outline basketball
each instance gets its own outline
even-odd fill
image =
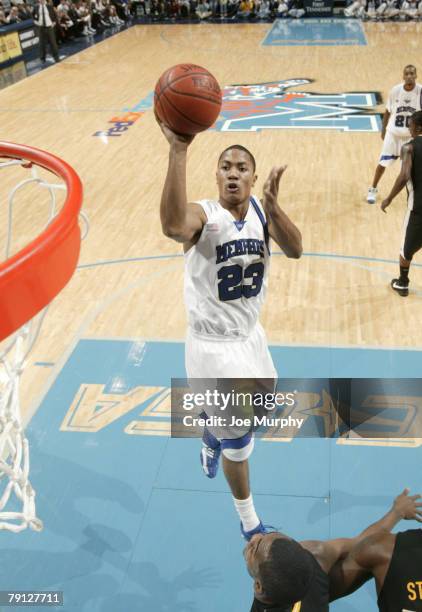
[[[194,135],[209,128],[216,120],[220,112],[222,101],[221,91],[218,83],[214,76],[207,70],[200,66],[192,64],[179,64],[170,68],[163,73],[156,84],[154,95],[154,109],[159,119],[172,130],[177,133],[187,135]]]

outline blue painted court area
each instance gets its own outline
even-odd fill
[[[326,46],[349,45],[367,45],[365,33],[360,20],[351,20],[335,18],[309,18],[305,19],[276,19],[262,43],[263,45],[274,46]]]
[[[37,491],[38,512],[45,524],[43,533],[2,534],[0,590],[64,590],[64,612],[249,612],[252,585],[243,563],[239,525],[223,474],[210,481],[203,476],[199,463],[200,440],[169,438],[170,377],[184,377],[184,347],[182,343],[86,339],[79,341],[45,397],[28,430],[32,453],[32,480]],[[257,510],[265,522],[272,524],[298,539],[314,539],[354,535],[386,512],[393,498],[407,485],[416,491],[420,485],[421,448],[348,445],[325,439],[300,439],[284,442],[258,440],[251,461],[251,478]],[[271,349],[278,370],[282,377],[339,376],[415,376],[420,355],[418,351],[398,351],[275,347]],[[373,585],[368,585],[352,597],[333,605],[336,612],[358,612],[376,610]],[[415,527],[410,521],[401,528]]]

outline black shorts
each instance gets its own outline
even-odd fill
[[[406,260],[411,261],[414,254],[422,248],[422,215],[416,213],[412,211],[408,211],[405,218],[403,228],[403,240],[401,254]]]

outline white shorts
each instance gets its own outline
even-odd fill
[[[268,347],[264,330],[259,322],[254,329],[246,339],[238,340],[215,339],[211,336],[198,335],[189,328],[187,335],[185,349],[185,365],[188,378],[267,378],[277,379],[277,374]]]
[[[203,393],[209,388],[216,388],[223,392],[231,392],[232,384],[230,380],[225,384],[223,379],[252,379],[252,387],[242,387],[242,381],[234,391],[258,391],[268,393],[273,393],[276,384],[277,374],[269,351],[265,334],[262,326],[258,323],[250,335],[245,340],[236,340],[216,339],[197,334],[189,328],[187,335],[185,349],[185,363],[189,385],[194,393]],[[247,434],[249,427],[218,427],[208,426],[209,431],[219,439],[235,439]],[[208,417],[221,415],[220,408],[213,406],[207,406],[203,408]],[[226,415],[238,413],[236,408],[232,406],[226,411]]]
[[[385,136],[383,143],[383,146],[379,162],[380,165],[386,167],[390,165],[395,161],[400,158],[402,146],[411,140],[410,136],[400,137],[394,134],[387,130]]]

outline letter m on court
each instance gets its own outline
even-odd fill
[[[286,92],[281,95],[274,95],[264,99],[227,101],[223,106],[220,119],[215,127],[220,131],[259,131],[265,129],[333,129],[348,132],[376,132],[380,130],[381,123],[379,114],[374,110],[378,102],[376,93],[357,93],[317,94],[305,92]]]

